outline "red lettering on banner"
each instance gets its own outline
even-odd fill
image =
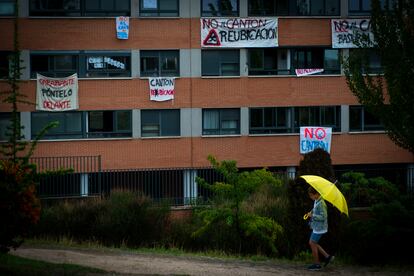
[[[66,101],[59,101],[55,102],[49,101],[45,101],[43,102],[43,106],[45,109],[54,110],[64,109],[68,109],[72,106],[70,106],[70,101],[68,100],[64,100]]]

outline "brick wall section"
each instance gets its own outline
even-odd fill
[[[179,49],[200,48],[200,22],[198,18],[188,19],[130,19],[130,31],[128,40],[116,40],[115,25],[115,19],[99,18],[88,19],[82,18],[56,18],[52,20],[45,18],[22,18],[20,22],[20,49],[41,50],[96,50],[129,49]],[[330,19],[293,19],[279,18],[279,46],[322,45],[331,45]],[[0,28],[2,35],[0,50],[11,50],[13,46],[13,19],[0,19]]]
[[[150,102],[149,97],[148,79],[110,80],[79,80],[79,100],[80,110],[97,110],[155,108],[222,107],[265,106],[297,106],[318,105],[357,104],[355,97],[350,93],[346,85],[344,77],[311,77],[299,78],[295,77],[252,78],[181,78],[176,80],[176,96],[174,101],[160,102]],[[27,96],[29,101],[35,102],[36,81],[24,81],[21,85],[21,92]],[[21,111],[29,111],[34,110],[34,106],[21,105]],[[0,80],[0,91],[6,89],[7,83]],[[8,106],[0,102],[1,110],[8,111]],[[191,105],[190,88],[193,92]]]
[[[299,153],[299,135],[288,135],[286,136],[252,137],[226,137],[214,138],[210,137],[158,139],[99,140],[40,142],[36,151],[35,156],[67,156],[90,155],[102,155],[103,169],[165,168],[170,167],[193,167],[208,166],[207,155],[212,154],[221,160],[236,160],[241,167],[292,166],[297,166],[301,157]],[[414,163],[413,155],[399,148],[392,143],[385,134],[344,134],[333,136],[331,155],[334,164],[361,164],[384,163]]]

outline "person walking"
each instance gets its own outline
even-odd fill
[[[334,256],[329,254],[320,246],[319,241],[324,234],[328,232],[328,218],[327,207],[325,202],[321,196],[313,187],[309,187],[308,192],[309,197],[314,201],[314,205],[312,211],[309,212],[304,216],[310,218],[310,226],[312,230],[309,241],[309,245],[311,249],[313,258],[313,264],[308,267],[308,270],[318,270],[322,269],[319,257],[320,252],[325,258],[324,263],[324,267],[334,260]]]

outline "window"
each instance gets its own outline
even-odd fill
[[[30,16],[98,16],[130,16],[130,0],[30,0]]]
[[[176,109],[166,109],[162,110],[141,110],[141,136],[144,137],[173,136],[180,136],[180,110]]]
[[[178,0],[140,0],[140,16],[147,16],[149,17],[153,16],[166,17],[178,17],[179,15],[179,5]]]
[[[46,55],[41,54],[37,55],[31,55],[31,63],[30,61],[31,69],[31,77],[36,79],[36,73],[42,74],[42,75],[50,77],[66,77],[75,73],[78,73],[78,56],[73,54],[66,54]]]
[[[131,77],[130,68],[130,54],[118,55],[102,55],[96,54],[86,56],[86,72],[85,76],[88,77]]]
[[[240,109],[228,108],[230,109],[203,109],[203,126],[202,135],[223,135],[240,134]]]
[[[273,75],[284,74],[288,75],[289,71],[287,67],[287,49],[266,48],[262,49],[259,48],[255,49],[248,49],[249,57],[249,75]]]
[[[349,115],[350,131],[367,131],[384,130],[384,127],[380,120],[373,115],[369,112],[362,106],[350,106],[349,109]]]
[[[202,50],[202,76],[240,76],[239,57],[239,50]]]
[[[323,74],[340,74],[339,50],[335,49],[330,49],[316,48],[312,49],[306,48],[308,49],[291,49],[291,73],[294,74],[294,69],[314,69],[323,68],[324,70]]]
[[[0,16],[13,16],[15,12],[15,0],[0,0]]]
[[[104,52],[84,53],[83,51],[76,53],[55,53],[57,54],[35,53],[31,54],[31,78],[36,78],[36,73],[38,73],[50,77],[66,77],[77,72],[79,78],[96,77],[131,77],[131,58],[130,53],[112,53]]]
[[[141,66],[141,76],[151,77],[166,76],[179,76],[179,50],[165,50],[155,51],[145,50],[140,52]]]
[[[7,132],[10,132],[10,130],[8,130],[8,127],[11,126],[12,117],[12,113],[10,112],[0,112],[0,141],[3,141],[8,140]]]
[[[383,70],[380,57],[378,52],[375,49],[371,48],[360,48],[356,49],[350,49],[350,55],[356,56],[362,63],[363,67],[362,68],[362,73],[367,74],[379,74],[383,73]]]
[[[352,15],[369,15],[371,12],[371,0],[349,0],[349,14]],[[380,0],[380,4],[383,9],[384,9],[388,6],[392,10],[393,6],[398,2],[395,0]]]
[[[282,107],[266,107],[262,108],[250,108],[250,127],[249,134],[265,134],[282,133],[286,133],[290,132],[289,115],[290,108]]]
[[[0,79],[7,79],[9,75],[11,64],[12,53],[7,51],[0,51]]]
[[[318,107],[295,107],[294,112],[294,126],[295,132],[299,132],[299,128],[302,126],[313,126],[332,127],[332,131],[340,131],[340,106],[320,106]]]
[[[212,16],[216,17],[235,16],[239,16],[239,1],[237,0],[201,0],[201,6],[202,10],[201,12],[202,16]]]
[[[122,110],[118,111],[88,111],[88,138],[99,137],[132,137],[132,114],[130,110]]]
[[[248,0],[248,12],[249,16],[315,16],[336,15],[340,15],[340,0]]]
[[[60,124],[55,128],[49,129],[47,133],[41,139],[70,139],[83,138],[84,136],[83,112],[32,112],[31,115],[31,131],[32,139],[36,137],[49,123],[57,121]]]

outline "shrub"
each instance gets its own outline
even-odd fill
[[[0,160],[0,219],[1,223],[0,230],[0,252],[7,252],[12,248],[16,248],[23,242],[23,238],[28,234],[28,229],[39,220],[40,212],[40,204],[35,195],[35,190],[34,175],[35,171],[33,166],[23,163],[12,162],[12,160]]]
[[[198,227],[196,231],[193,232],[192,237],[196,239],[198,243],[205,244],[209,247],[215,249],[230,251],[241,254],[255,253],[274,254],[278,251],[275,245],[276,237],[282,233],[283,229],[276,221],[271,218],[257,214],[252,208],[246,207],[246,203],[263,185],[277,186],[281,185],[271,173],[264,169],[251,172],[245,172],[239,173],[235,161],[225,161],[219,162],[213,157],[209,155],[209,160],[215,169],[222,174],[224,178],[224,182],[217,182],[213,184],[208,184],[202,179],[198,178],[197,182],[213,192],[213,196],[209,206],[195,210],[195,221]]]
[[[134,247],[143,246],[150,246],[159,243],[162,239],[168,220],[169,208],[167,205],[157,206],[153,206],[149,198],[138,194],[126,191],[114,191],[108,199],[98,200],[93,199],[76,202],[66,202],[43,210],[39,225],[35,228],[34,236],[59,238],[64,236],[70,238],[81,241],[91,240],[98,241],[106,245],[120,246],[122,244]]]

